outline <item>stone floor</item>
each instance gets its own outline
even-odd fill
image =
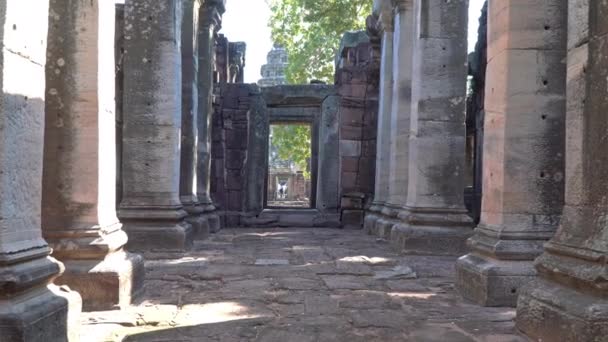
[[[514,310],[507,308],[484,308],[463,302],[454,289],[454,257],[445,257],[398,255],[392,252],[386,242],[360,232],[331,229],[260,229],[254,230],[224,230],[205,241],[198,242],[193,250],[185,254],[152,254],[146,256],[146,288],[138,303],[128,310],[84,313],[82,317],[82,341],[274,341],[280,342],[317,341],[456,341],[514,342],[527,340],[514,330]]]

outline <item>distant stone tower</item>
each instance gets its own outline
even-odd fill
[[[262,78],[257,82],[261,87],[265,87],[286,84],[287,82],[285,75],[285,71],[287,67],[288,63],[287,51],[281,46],[277,44],[274,44],[273,49],[267,54],[267,63],[261,67],[261,74]]]

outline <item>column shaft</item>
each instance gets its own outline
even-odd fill
[[[0,290],[0,339],[4,341],[66,341],[77,338],[81,300],[77,293],[50,284],[63,270],[63,265],[49,255],[51,250],[43,238],[41,230],[41,185],[43,158],[44,124],[44,72],[48,16],[48,1],[34,0],[8,0],[0,2],[0,62],[0,82],[2,89],[0,96]]]
[[[376,223],[382,216],[381,211],[388,198],[389,193],[390,159],[390,134],[393,76],[393,21],[392,6],[389,0],[376,0],[374,3],[374,15],[378,16],[379,31],[381,32],[381,50],[380,77],[379,104],[377,124],[376,164],[374,198],[371,206],[365,216],[364,227],[370,234],[377,234],[376,227]]]
[[[414,28],[415,39],[413,45],[414,50],[409,141],[406,211],[398,216],[405,221],[392,229],[391,242],[397,249],[409,252],[458,255],[466,251],[466,240],[472,233],[472,222],[464,205],[465,120],[467,68],[467,32],[468,0],[434,0],[424,1],[416,0],[414,12],[420,14]]]
[[[493,306],[515,305],[519,288],[536,275],[532,262],[542,251],[542,246],[554,233],[559,221],[564,198],[564,149],[566,68],[567,0],[552,0],[532,3],[513,1],[490,1],[488,11],[488,59],[486,83],[483,165],[483,190],[481,220],[469,242],[472,252],[459,259],[457,269],[457,286],[464,296],[482,305]]]
[[[382,211],[383,217],[377,221],[374,228],[377,234],[384,237],[388,237],[394,225],[398,223],[397,216],[405,208],[408,182],[408,151],[410,124],[412,76],[413,42],[414,36],[413,30],[415,19],[414,13],[413,0],[394,0],[394,21],[392,71],[393,77],[390,118],[390,148],[388,168],[389,168],[388,183],[389,193]]]
[[[198,95],[199,99],[198,104],[198,140],[197,192],[198,198],[205,211],[205,216],[208,221],[210,230],[214,233],[220,229],[219,218],[214,212],[215,207],[210,196],[211,158],[211,121],[213,113],[213,73],[215,62],[215,41],[216,33],[220,29],[221,17],[225,9],[225,0],[208,0],[201,6],[199,20],[199,44]]]
[[[181,147],[180,192],[180,199],[189,216],[185,219],[193,226],[195,239],[203,239],[209,235],[209,223],[202,215],[205,209],[200,205],[197,194],[198,128],[197,122],[198,116],[198,37],[200,0],[184,0],[183,5],[184,11],[181,24],[182,50],[182,114]]]
[[[116,216],[116,169],[114,47],[115,6],[111,2],[95,0],[87,2],[51,0],[48,48],[47,50],[44,163],[42,198],[42,227],[44,235],[53,249],[53,256],[64,262],[67,270],[55,283],[66,284],[81,293],[86,310],[109,309],[116,305],[127,306],[142,287],[144,269],[142,256],[123,252],[128,238]]]
[[[565,200],[560,226],[555,235],[545,246],[544,252],[535,262],[539,277],[522,289],[517,304],[517,327],[535,340],[572,342],[579,341],[605,341],[608,335],[608,266],[606,260],[608,253],[608,226],[606,220],[608,209],[606,198],[608,191],[608,155],[606,151],[606,137],[608,133],[608,98],[606,94],[608,83],[608,6],[606,2],[590,0],[568,1],[568,21],[567,86]]]
[[[162,249],[186,249],[191,245],[193,232],[190,224],[183,220],[188,215],[183,209],[179,196],[180,174],[181,90],[181,24],[182,8],[180,0],[153,1],[149,0],[127,0],[125,6],[125,60],[123,150],[123,195],[119,213],[129,237],[129,248],[139,250]]]

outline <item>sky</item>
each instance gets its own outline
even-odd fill
[[[272,47],[271,35],[268,23],[270,16],[270,11],[265,0],[227,0],[226,9],[223,20],[221,33],[225,34],[228,39],[233,42],[239,41],[243,41],[247,43],[245,78],[245,83],[256,83],[260,78],[260,69],[262,65],[266,63],[266,56]],[[478,20],[481,9],[485,0],[470,0],[469,11],[469,34],[468,38],[469,46],[469,51],[473,51],[477,38]]]

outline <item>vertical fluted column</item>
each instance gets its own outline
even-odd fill
[[[195,239],[202,239],[209,235],[209,225],[207,220],[203,217],[204,209],[200,204],[197,194],[198,127],[197,123],[198,113],[198,35],[200,0],[184,0],[183,5],[184,10],[181,24],[182,50],[182,114],[181,147],[180,190],[180,199],[189,216],[185,219],[193,226]]]
[[[469,241],[471,253],[459,259],[457,266],[457,286],[463,296],[482,305],[493,306],[514,306],[521,286],[536,276],[532,261],[543,251],[543,245],[554,233],[558,225],[564,198],[564,149],[566,72],[567,0],[551,0],[539,2],[490,1],[488,11],[488,60],[486,81],[483,164],[483,192],[481,218],[474,235]]]
[[[390,149],[388,166],[389,170],[388,177],[388,196],[382,209],[383,217],[376,222],[375,229],[378,235],[388,237],[394,225],[398,223],[397,215],[403,211],[406,203],[408,180],[408,152],[411,104],[413,45],[414,35],[413,31],[416,18],[414,14],[413,0],[392,0],[394,12],[394,21],[392,70],[393,80],[391,99],[390,124],[389,141]]]
[[[183,220],[187,215],[182,206],[179,195],[180,175],[180,152],[182,103],[181,60],[181,30],[182,0],[127,0],[125,6],[124,112],[123,141],[123,196],[119,212],[125,230],[129,236],[129,248],[139,250],[162,249],[187,249],[192,241],[192,226]]]
[[[370,208],[366,214],[364,224],[364,228],[370,233],[376,233],[375,229],[376,223],[381,217],[381,210],[388,198],[389,188],[390,146],[390,125],[392,97],[393,75],[393,20],[392,5],[390,0],[374,0],[374,14],[378,19],[378,28],[381,35],[381,43],[380,86],[379,95],[380,97],[377,124],[377,143],[374,199]]]
[[[414,28],[415,39],[413,45],[414,49],[409,141],[406,211],[398,215],[402,222],[391,231],[391,242],[397,249],[410,252],[440,254],[459,254],[465,251],[466,239],[471,236],[473,223],[464,205],[465,119],[467,69],[467,34],[468,0],[430,0],[426,1],[416,0],[414,12],[420,14]]]
[[[200,7],[199,26],[199,41],[198,98],[198,135],[199,139],[198,143],[197,192],[198,198],[205,211],[205,215],[212,233],[220,230],[219,217],[214,213],[215,207],[210,196],[211,138],[211,121],[213,113],[213,73],[215,62],[215,38],[221,24],[221,16],[225,10],[225,0],[208,0]]]
[[[567,99],[566,132],[565,200],[560,225],[554,237],[545,245],[544,252],[535,262],[539,277],[523,288],[517,301],[517,327],[535,340],[572,342],[581,341],[605,341],[608,336],[608,226],[605,221],[608,216],[608,154],[606,148],[606,138],[608,134],[608,98],[606,94],[608,86],[608,4],[602,1],[590,0],[568,1]]]
[[[63,270],[63,265],[49,255],[51,250],[43,238],[41,230],[41,197],[43,160],[45,81],[44,73],[48,20],[48,1],[38,0],[9,0],[0,2],[0,64],[0,82],[2,89],[0,96],[0,341],[66,341],[78,337],[77,326],[81,302],[77,293],[61,289],[51,283]],[[76,326],[69,325],[74,318]]]
[[[116,171],[114,47],[114,34],[115,6],[111,2],[96,0],[86,2],[57,0],[51,0],[46,76],[46,112],[42,204],[42,224],[43,234],[53,249],[53,256],[65,263],[66,271],[55,283],[68,285],[82,294],[84,309],[108,309],[118,305],[127,306],[142,287],[144,268],[141,256],[124,252],[127,237],[116,215]]]

